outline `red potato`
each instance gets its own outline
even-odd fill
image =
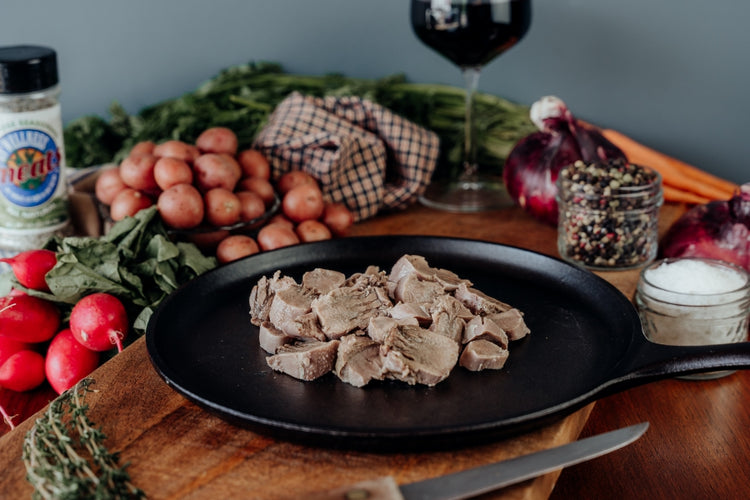
[[[265,212],[265,204],[262,198],[257,193],[250,191],[240,191],[235,193],[240,203],[240,220],[247,222],[261,217]]]
[[[121,191],[128,187],[123,181],[119,173],[119,167],[109,167],[111,168],[102,169],[95,183],[95,197],[102,203],[106,205],[110,205],[115,196]]]
[[[268,220],[268,224],[280,224],[288,227],[294,229],[295,224],[283,214],[279,213],[273,216]]]
[[[252,191],[259,195],[264,202],[265,206],[268,207],[275,201],[275,191],[270,181],[257,177],[247,178],[241,179],[238,184],[237,189],[243,191]]]
[[[99,353],[89,349],[78,342],[70,329],[66,328],[58,333],[53,339],[49,345],[45,359],[45,375],[53,389],[59,394],[72,387],[79,381],[90,374],[98,367],[100,359]]]
[[[142,141],[137,143],[133,146],[129,152],[128,156],[136,156],[145,154],[152,155],[156,145],[153,141]]]
[[[134,189],[148,192],[152,192],[158,190],[158,186],[154,177],[154,167],[158,157],[152,155],[144,154],[125,158],[120,164],[119,169],[119,173],[122,180],[126,185]]]
[[[252,237],[245,235],[231,235],[220,242],[216,250],[216,256],[219,263],[224,264],[260,252],[260,248],[257,243]]]
[[[177,158],[167,157],[162,157],[157,160],[154,166],[154,176],[156,183],[161,190],[165,190],[177,184],[192,184],[193,180],[193,171],[190,166],[186,161]]]
[[[238,147],[238,140],[236,135],[231,129],[224,127],[213,127],[205,130],[200,134],[196,140],[196,145],[202,153],[215,153],[219,154],[224,153],[232,156],[236,155]]]
[[[280,193],[284,195],[292,189],[297,186],[310,184],[318,187],[318,183],[316,179],[306,172],[298,170],[294,170],[282,174],[277,183],[277,187]]]
[[[215,226],[228,226],[237,223],[240,219],[240,212],[241,208],[239,199],[232,191],[222,188],[215,188],[206,192],[204,196],[205,210],[205,217],[208,222]]]
[[[259,151],[254,149],[247,149],[240,152],[237,158],[242,170],[244,177],[253,177],[270,180],[271,172],[270,164],[263,154]]]
[[[221,230],[202,232],[198,232],[187,234],[186,239],[201,249],[207,252],[215,250],[218,244],[230,235],[230,231],[221,229]]]
[[[329,228],[321,222],[316,220],[305,220],[298,225],[294,230],[302,242],[309,242],[327,240],[332,238],[332,234]]]
[[[153,155],[159,157],[171,157],[183,160],[189,163],[193,163],[198,157],[201,154],[196,146],[177,140],[169,140],[156,145],[153,150]]]
[[[266,251],[293,245],[301,243],[299,238],[293,229],[283,224],[273,223],[261,228],[257,236],[257,242],[262,251]]]
[[[34,343],[47,341],[57,332],[61,322],[61,315],[59,310],[52,302],[36,297],[28,295],[4,296],[0,301],[0,336],[21,342]]]
[[[241,170],[238,163],[230,156],[223,154],[208,153],[200,156],[194,161],[194,174],[197,187],[203,192],[219,187],[233,191],[241,177]]]
[[[157,206],[161,217],[165,224],[176,229],[189,229],[197,226],[202,222],[205,212],[203,198],[198,190],[193,186],[189,184],[177,184],[161,193],[157,201]]]
[[[110,218],[114,221],[119,221],[128,216],[133,216],[139,211],[153,205],[152,199],[140,191],[132,188],[126,188],[116,195],[110,206]]]
[[[19,283],[27,288],[35,290],[48,292],[49,288],[45,279],[46,274],[56,265],[58,259],[54,251],[42,249],[21,252],[13,257],[0,259],[0,261],[10,265],[15,276]]]
[[[101,292],[96,292],[84,297],[77,302],[71,311],[69,320],[70,328],[76,340],[89,349],[99,352],[109,350],[116,346],[119,352],[122,351],[122,342],[128,334],[129,324],[127,314],[123,304],[113,295]]]
[[[354,224],[354,217],[352,213],[344,203],[327,203],[325,206],[323,215],[321,221],[337,236],[345,236],[349,229]]]
[[[22,350],[9,357],[0,367],[0,386],[13,391],[22,392],[31,390],[41,385],[45,380],[44,357],[36,351],[28,350]]]
[[[296,186],[290,190],[283,196],[282,203],[282,212],[291,220],[298,223],[306,220],[317,219],[323,215],[325,204],[322,193],[317,184],[304,183]]]

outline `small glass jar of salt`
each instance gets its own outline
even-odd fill
[[[742,268],[722,261],[699,258],[677,258],[656,261],[642,270],[635,297],[645,336],[652,342],[673,345],[705,345],[747,341],[750,315],[750,275]],[[723,371],[684,376],[680,378],[695,379],[717,378],[733,372]]]

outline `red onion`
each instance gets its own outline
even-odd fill
[[[668,230],[661,244],[661,252],[664,257],[699,257],[717,259],[738,265],[750,271],[750,183],[743,184],[738,193],[727,201],[715,201],[694,207],[682,215]]]
[[[572,114],[562,100],[553,96],[546,96],[531,105],[530,118],[540,130],[520,140],[515,146],[507,158],[503,172],[505,184],[512,199],[525,210],[538,219],[552,225],[557,225],[558,211],[555,196],[557,191],[555,183],[559,172],[562,168],[580,159],[587,163],[617,158],[626,159],[624,153],[616,146],[609,141],[597,130],[580,123]]]

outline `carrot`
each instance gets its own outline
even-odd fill
[[[677,159],[671,157],[648,147],[615,130],[605,129],[601,132],[606,138],[623,150],[629,161],[653,168],[661,174],[664,185],[669,186],[701,196],[710,200],[725,200],[731,198],[738,187],[735,183],[720,178]]]
[[[713,200],[688,191],[684,191],[669,185],[662,184],[664,200],[677,203],[698,204],[704,204]]]

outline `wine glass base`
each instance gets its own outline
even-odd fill
[[[478,212],[505,208],[512,206],[513,202],[502,182],[486,181],[454,181],[450,182],[432,182],[418,200],[423,204],[428,207],[445,211],[458,212]]]

